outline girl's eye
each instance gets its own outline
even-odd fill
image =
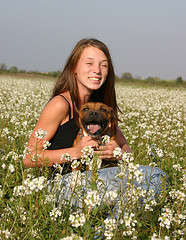
[[[87,65],[92,65],[92,63],[91,62],[87,62]]]
[[[105,64],[100,65],[105,68],[108,68],[108,66],[109,65]]]

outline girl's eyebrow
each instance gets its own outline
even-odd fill
[[[89,60],[94,60],[94,58],[89,57],[85,58]],[[106,61],[107,63],[108,61],[109,60],[105,59],[100,62],[102,62]]]

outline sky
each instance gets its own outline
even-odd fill
[[[145,78],[150,77],[158,77],[165,80],[170,80],[175,79],[180,76],[186,81],[186,0],[0,0],[0,63],[5,63],[7,67],[16,66],[20,70],[48,72],[62,70],[67,59],[76,43],[83,38],[96,38],[104,42],[108,47],[110,51],[116,75],[120,77],[122,73],[129,72],[135,77]]]

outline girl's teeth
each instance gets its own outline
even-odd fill
[[[88,78],[91,80],[95,80],[96,81],[100,79],[98,78]]]

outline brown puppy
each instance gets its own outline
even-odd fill
[[[88,135],[96,141],[97,141],[100,146],[105,144],[102,144],[102,136],[106,135],[110,135],[110,139],[115,139],[116,129],[116,121],[113,115],[113,109],[102,103],[96,102],[88,102],[82,106],[79,112],[79,118],[78,122],[80,129],[79,133],[78,133],[73,145],[74,146],[76,146],[83,136],[87,136]],[[113,166],[113,163],[117,163],[114,161],[102,161],[102,166],[100,167]]]

